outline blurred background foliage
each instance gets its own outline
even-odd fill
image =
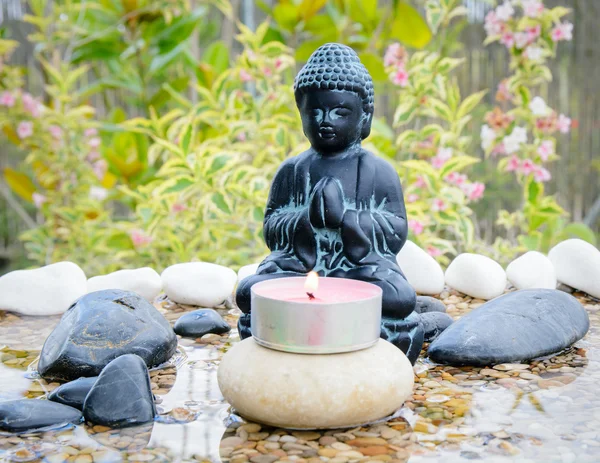
[[[238,267],[258,260],[268,252],[262,239],[262,219],[270,182],[281,161],[307,148],[291,89],[295,74],[317,46],[334,40],[354,47],[376,82],[376,118],[365,146],[394,163],[404,184],[412,239],[445,264],[460,251],[484,252],[505,263],[526,249],[545,250],[558,239],[576,235],[594,243],[596,235],[584,224],[573,225],[562,208],[532,228],[514,226],[523,214],[532,214],[532,201],[544,195],[543,187],[529,194],[531,179],[513,179],[509,173],[484,166],[478,133],[489,105],[483,98],[496,89],[461,95],[456,72],[469,64],[461,57],[461,32],[466,24],[467,7],[460,0],[372,0],[284,0],[251,2],[236,0],[28,0],[25,16],[0,28],[0,117],[6,154],[0,190],[6,210],[0,223],[8,266],[3,269],[74,259],[90,276],[118,269],[149,265],[159,270],[177,262],[203,260]],[[481,231],[481,217],[489,208],[483,190],[492,177],[494,185],[485,192],[513,190],[514,195],[503,194],[513,215],[501,214],[493,236]],[[16,65],[14,57],[27,44],[32,52],[27,66]],[[544,242],[522,237],[558,227]],[[27,30],[27,40],[19,40],[16,30]],[[15,229],[24,248],[14,242]]]

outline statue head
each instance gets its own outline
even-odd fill
[[[296,103],[301,114],[304,132],[314,149],[324,153],[340,151],[369,136],[374,108],[374,95],[372,78],[352,48],[341,44],[329,43],[318,48],[297,75],[294,86]]]

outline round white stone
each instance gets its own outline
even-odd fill
[[[260,263],[256,263],[248,265],[247,265],[240,268],[238,272],[237,277],[238,282],[249,276],[254,275],[256,272]]]
[[[145,266],[144,268],[119,270],[109,274],[92,277],[88,281],[88,292],[98,291],[108,289],[117,289],[135,292],[152,303],[162,290],[162,281],[160,275],[153,269]]]
[[[35,269],[14,271],[0,277],[0,310],[12,311],[26,315],[32,315],[36,316],[62,314],[66,311],[73,302],[87,292],[87,280],[84,272],[76,263],[65,261]]]
[[[548,256],[554,266],[557,278],[560,282],[587,293],[597,298],[600,298],[600,252],[595,246],[581,239],[568,239],[558,244],[551,249]]]
[[[477,298],[487,300],[492,299],[504,293],[507,283],[506,274],[503,268],[496,262],[492,259],[479,254],[463,253],[458,256],[451,262],[446,271],[445,276],[446,284],[450,287],[467,295]]]
[[[418,294],[432,295],[441,293],[444,288],[444,273],[438,262],[431,256],[411,241],[407,240],[403,247],[397,256],[397,261],[408,282]]]
[[[173,302],[211,308],[220,304],[231,295],[237,281],[237,275],[233,270],[220,265],[203,262],[193,262],[172,265],[163,271],[161,275],[164,291]]]
[[[539,288],[556,289],[557,281],[553,264],[548,257],[541,253],[536,251],[530,251],[525,254],[512,261],[507,267],[506,274],[509,281],[518,289],[528,289]]]
[[[388,416],[400,408],[406,399],[411,396],[414,379],[414,374],[411,364],[402,352],[387,341],[381,340],[371,348],[348,353],[321,355],[297,354],[277,351],[260,346],[251,337],[236,344],[224,355],[218,370],[218,382],[222,394],[238,413],[249,420],[277,427],[304,429],[352,427]]]

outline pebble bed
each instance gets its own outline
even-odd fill
[[[579,293],[574,293],[590,314],[591,327],[587,336],[572,347],[556,355],[535,360],[528,364],[504,364],[486,368],[439,366],[421,356],[415,367],[415,384],[412,397],[391,421],[351,429],[319,431],[289,431],[249,423],[232,413],[218,390],[216,373],[220,357],[239,339],[235,329],[223,336],[208,334],[199,339],[180,339],[178,353],[169,363],[149,372],[160,415],[153,424],[114,431],[102,426],[77,426],[16,436],[0,433],[0,462],[71,462],[78,463],[198,461],[233,463],[273,463],[277,462],[320,463],[453,461],[596,462],[600,451],[600,396],[596,391],[600,375],[600,302]],[[35,374],[35,365],[44,340],[61,317],[24,317],[0,311],[0,400],[42,397],[60,384],[43,381]],[[485,302],[445,290],[439,297],[445,304],[450,315],[457,318]],[[196,309],[163,299],[155,304],[171,323],[185,312]],[[239,312],[231,305],[217,310],[234,329]]]

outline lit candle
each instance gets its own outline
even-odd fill
[[[380,334],[382,289],[377,286],[363,281],[342,278],[320,277],[314,271],[306,277],[290,277],[267,280],[256,284],[251,288],[252,298],[251,323],[253,336],[258,343],[277,350],[302,353],[328,353],[352,351],[372,346],[379,338]]]

